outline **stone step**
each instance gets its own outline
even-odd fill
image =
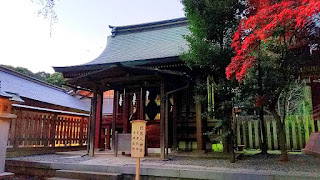
[[[13,173],[7,172],[0,172],[0,180],[8,180],[6,179],[10,180],[8,179],[13,179],[14,175]]]
[[[93,172],[91,171],[82,171],[64,170],[57,170],[56,173],[56,177],[73,179],[90,180],[122,180],[123,178],[122,174],[114,173]]]
[[[52,177],[50,178],[46,178],[46,180],[80,180],[78,179],[74,179],[66,178],[56,177]]]

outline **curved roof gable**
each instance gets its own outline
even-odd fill
[[[185,50],[188,48],[187,43],[183,37],[183,35],[187,35],[189,31],[187,27],[187,23],[188,23],[186,18],[179,18],[170,20],[148,23],[135,25],[114,27],[116,26],[110,26],[112,29],[112,35],[108,37],[107,41],[107,45],[101,55],[92,61],[83,65],[92,65],[131,61],[164,58],[178,56]]]

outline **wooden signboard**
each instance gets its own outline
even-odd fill
[[[139,180],[140,178],[140,158],[143,157],[144,157],[145,151],[145,147],[146,129],[146,121],[142,120],[136,120],[131,122],[132,123],[131,140],[131,157],[135,157],[137,159],[136,164],[136,178],[134,179]]]
[[[146,121],[142,120],[134,120],[136,121],[132,121],[131,141],[131,157],[134,157],[139,158],[144,157],[145,151],[145,144],[146,126]]]

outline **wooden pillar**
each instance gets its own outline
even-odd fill
[[[102,116],[103,99],[103,92],[99,92],[97,95],[97,107],[96,118],[95,135],[95,148],[102,148],[101,143],[102,142],[101,139],[101,132]]]
[[[309,89],[311,93],[312,110],[313,118],[315,118],[314,121],[315,132],[319,132],[319,130],[317,124],[317,120],[318,122],[319,115],[315,115],[318,113],[320,105],[320,98],[319,93],[320,83],[316,82],[315,83],[313,77],[311,80],[310,89]],[[304,116],[306,114],[305,110],[304,112]]]
[[[143,89],[141,86],[140,92],[140,96],[139,111],[139,119],[141,120],[145,120],[144,112],[145,100],[145,94]]]
[[[122,110],[123,114],[122,116],[123,122],[123,133],[127,133],[128,132],[129,124],[129,115],[130,101],[129,94],[128,90],[124,89],[123,102],[123,112]]]
[[[202,110],[201,103],[199,100],[200,98],[196,98],[197,99],[195,106],[196,104],[196,130],[197,146],[197,150],[205,150],[205,143],[203,137],[203,125],[201,115]],[[196,82],[198,84],[200,84],[200,77],[197,77]],[[200,95],[201,94],[196,94],[196,97],[199,97]]]
[[[166,136],[165,129],[165,108],[166,104],[165,93],[165,85],[164,81],[161,81],[160,88],[160,96],[161,100],[160,109],[160,152],[160,157],[161,159],[165,159],[165,134]]]
[[[116,123],[118,110],[119,104],[119,93],[118,91],[114,91],[114,97],[113,110],[113,114],[112,129],[112,148],[114,151],[115,143],[115,137]]]
[[[111,149],[110,146],[110,137],[111,127],[108,125],[106,129],[107,132],[105,133],[107,133],[106,138],[107,139],[106,142],[106,149]]]
[[[94,94],[93,98],[91,102],[91,106],[90,121],[89,139],[89,156],[92,157],[94,156],[94,152],[95,146],[94,147],[95,141],[95,136],[96,122],[97,106],[97,92],[94,92]]]
[[[169,126],[168,128],[169,120],[169,97],[166,93],[165,104],[165,113],[166,111],[165,116],[165,132],[164,130],[165,134],[165,156],[167,159],[168,155],[168,138],[169,134],[168,132]]]
[[[177,94],[173,94],[173,118],[172,133],[172,137],[173,139],[172,144],[172,148],[173,150],[177,150],[178,148],[178,139],[177,126],[178,110],[177,111],[178,105],[177,99]]]

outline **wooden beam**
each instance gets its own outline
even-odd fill
[[[158,80],[159,78],[159,76],[155,75],[143,75],[141,76],[134,76],[122,77],[106,78],[103,79],[99,82],[104,83],[120,83],[127,82],[140,81],[144,81],[153,80],[151,81]]]
[[[91,102],[91,106],[90,121],[89,139],[89,156],[92,157],[94,156],[94,152],[95,146],[94,147],[95,141],[95,133],[96,125],[95,127],[96,122],[97,106],[97,94],[95,91],[94,94],[93,98]]]
[[[160,109],[160,151],[161,149],[160,155],[160,157],[163,161],[165,158],[165,125],[165,108],[166,104],[165,93],[165,84],[163,80],[162,79],[160,86],[160,96],[161,100]]]
[[[112,129],[112,149],[115,150],[115,138],[116,122],[117,117],[119,102],[119,92],[117,91],[115,92],[114,93],[114,98],[113,113]]]

